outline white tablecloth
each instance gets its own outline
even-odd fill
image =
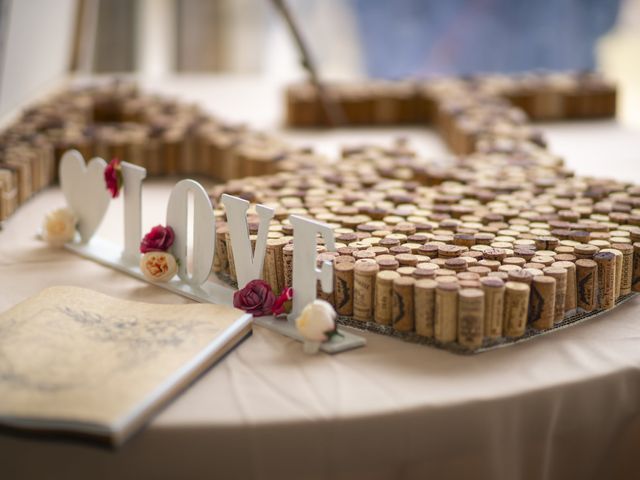
[[[76,442],[27,438],[0,431],[0,478],[256,478],[301,479],[466,478],[509,479],[640,478],[640,300],[634,299],[607,315],[517,346],[466,357],[365,332],[368,347],[336,355],[305,356],[300,344],[256,326],[254,334],[169,405],[142,431],[116,452]],[[188,300],[68,253],[48,248],[34,237],[44,212],[63,203],[61,192],[54,187],[29,201],[0,230],[0,309],[5,309],[51,285],[79,285],[125,299],[163,303],[184,303]],[[639,150],[640,139],[608,122],[600,122],[597,129],[593,123],[548,127],[549,137],[568,153],[570,166],[619,176],[618,166],[628,178],[640,172],[626,161]],[[172,181],[147,181],[143,194],[145,228],[164,221],[164,211]],[[290,135],[301,142],[319,141],[327,149],[341,141],[390,136],[400,130],[369,131]],[[98,234],[114,240],[122,237],[121,199],[113,203]],[[443,152],[434,138],[414,128],[411,133],[425,149]],[[598,156],[610,151],[611,159]]]

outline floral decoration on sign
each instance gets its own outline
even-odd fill
[[[174,277],[178,270],[178,265],[175,258],[171,253],[152,251],[143,255],[140,262],[140,268],[144,276],[149,280],[159,282],[165,282]]]
[[[122,172],[121,161],[117,158],[113,158],[109,163],[105,169],[104,173],[104,177],[106,185],[107,190],[109,190],[111,197],[114,198],[118,197],[120,191],[123,185],[123,176]]]
[[[60,247],[69,242],[73,241],[76,231],[77,218],[73,211],[68,208],[59,208],[46,214],[42,226],[42,238],[49,244],[53,246]]]
[[[178,272],[178,263],[174,256],[168,252],[169,248],[174,244],[175,236],[173,229],[169,226],[156,225],[143,238],[140,244],[140,251],[143,255],[140,261],[140,268],[144,276],[149,280],[159,282],[165,282],[170,280]]]
[[[343,336],[337,331],[336,314],[332,305],[324,300],[316,299],[305,307],[295,322],[298,331],[304,339],[304,344],[303,349],[305,353],[314,354],[318,352],[321,343],[331,340],[335,336]]]
[[[277,297],[268,283],[260,279],[251,280],[244,288],[238,290],[234,293],[233,302],[234,307],[238,308],[256,317],[270,315],[279,315],[285,312],[285,304],[293,298],[293,288],[285,288],[281,294]]]
[[[335,310],[331,304],[324,300],[316,299],[305,307],[296,321],[296,327],[302,336],[308,340],[322,342],[330,340],[333,336],[338,335]]]
[[[273,306],[272,310],[272,314],[277,316],[285,313],[285,310],[287,302],[291,301],[293,297],[293,288],[287,286],[276,299]]]
[[[143,238],[140,245],[140,252],[144,254],[153,251],[159,251],[166,252],[173,245],[175,238],[175,234],[171,226],[167,226],[157,225],[150,230]]]

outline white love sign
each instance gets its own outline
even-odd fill
[[[144,168],[121,161],[124,193],[124,224],[125,230],[124,247],[93,237],[108,208],[110,199],[104,178],[106,163],[103,159],[93,158],[87,166],[82,156],[78,151],[68,151],[63,156],[59,171],[63,193],[69,206],[79,218],[80,243],[66,244],[69,250],[138,278],[145,279],[137,263],[141,238],[141,215],[142,181],[147,176]],[[234,289],[209,279],[214,257],[216,228],[214,212],[208,195],[203,186],[193,180],[182,180],[174,186],[167,205],[166,224],[174,229],[175,237],[171,250],[179,263],[178,278],[164,283],[154,283],[159,286],[201,302],[232,304]],[[331,262],[326,262],[316,269],[317,234],[322,236],[328,249],[335,250],[334,233],[328,225],[293,214],[290,220],[294,230],[293,285],[293,308],[288,321],[278,320],[273,317],[259,317],[254,320],[261,325],[298,340],[303,341],[293,322],[304,307],[315,299],[318,279],[324,292],[331,293],[333,286],[333,271]],[[269,224],[274,215],[274,209],[256,204],[256,212],[260,220],[255,248],[252,250],[247,219],[248,201],[225,194],[221,197],[226,213],[238,282],[240,289],[252,280],[261,278],[264,263]],[[332,354],[364,345],[365,341],[362,337],[343,331],[341,337],[322,344],[321,349]],[[192,253],[188,256],[189,224],[192,224],[193,238]],[[189,198],[193,205],[191,218],[189,218]]]
[[[102,221],[110,202],[110,196],[105,186],[104,173],[107,164],[102,158],[94,158],[86,165],[83,156],[76,150],[69,150],[62,156],[59,168],[59,174],[61,187],[67,203],[78,219],[78,230],[83,243],[87,243],[92,237]]]

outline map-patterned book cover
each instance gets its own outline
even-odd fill
[[[51,287],[0,315],[0,426],[22,429],[89,436],[117,446],[148,421],[151,415],[251,332],[252,316],[232,307],[209,304],[177,305],[158,305],[121,300],[90,290],[74,287]]]

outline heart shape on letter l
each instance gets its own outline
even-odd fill
[[[74,212],[78,219],[78,230],[80,234],[82,243],[87,243],[91,238],[99,226],[105,214],[110,202],[110,196],[106,188],[104,173],[107,164],[102,158],[94,158],[86,165],[83,157],[77,150],[69,150],[62,156],[59,168],[59,174],[61,187],[69,208]]]

